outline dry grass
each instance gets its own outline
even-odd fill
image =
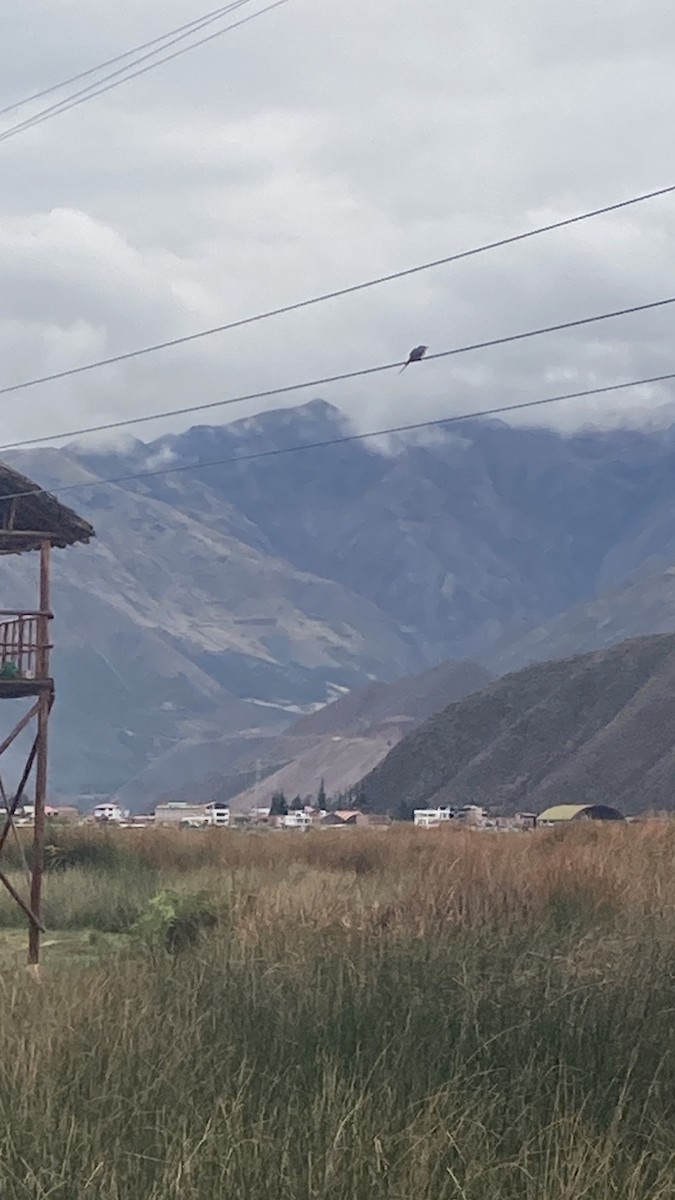
[[[415,831],[408,827],[299,833],[212,831],[141,831],[57,830],[52,837],[54,868],[45,876],[46,922],[52,928],[99,928],[118,933],[131,925],[153,895],[167,885],[193,891],[205,888],[226,899],[232,915],[238,914],[244,927],[293,921],[318,930],[341,926],[362,930],[388,928],[393,934],[424,936],[440,928],[511,922],[517,924],[555,914],[562,926],[620,911],[671,914],[675,897],[675,822],[651,822],[636,826],[586,824],[523,835],[444,830]],[[0,892],[0,927],[21,923],[24,919],[6,895]],[[16,859],[10,873],[18,885],[21,879]]]
[[[675,827],[656,824],[630,827],[587,826],[529,836],[416,831],[404,828],[295,834],[75,832],[59,835],[61,847],[80,865],[51,873],[46,892],[52,923],[120,929],[162,888],[209,895],[219,924],[183,954],[150,953],[135,941],[108,963],[85,958],[47,974],[38,987],[15,971],[0,972],[0,1196],[14,1198],[185,1200],[554,1200],[670,1200],[675,1194],[675,1074],[672,1015],[675,1004]]]

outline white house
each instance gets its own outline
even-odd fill
[[[127,815],[117,803],[100,803],[95,806],[93,812],[94,820],[98,823],[109,823],[118,824],[124,821]]]
[[[228,806],[219,802],[199,803],[192,803],[175,801],[156,805],[155,813],[155,825],[177,825],[185,827],[204,827],[208,826],[227,827],[230,822],[230,811]]]
[[[449,806],[445,808],[425,809],[420,809],[414,810],[413,817],[415,826],[423,828],[433,828],[453,819],[453,811]]]
[[[229,806],[221,802],[214,801],[206,804],[206,824],[211,826],[220,827],[228,827],[230,823],[230,813]]]
[[[283,828],[308,830],[312,824],[312,819],[310,814],[303,810],[292,810],[280,818],[280,826]]]

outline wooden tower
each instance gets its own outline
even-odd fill
[[[34,776],[34,824],[29,896],[24,897],[0,867],[0,881],[27,916],[29,924],[28,963],[36,967],[39,961],[40,934],[44,929],[41,919],[41,901],[45,832],[45,809],[47,793],[47,759],[49,719],[54,699],[54,683],[50,667],[50,623],[53,617],[50,600],[50,574],[51,550],[88,542],[95,534],[89,524],[28,478],[0,463],[0,555],[13,555],[37,551],[39,566],[36,582],[36,606],[28,610],[0,609],[0,699],[26,699],[25,713],[0,741],[0,758],[26,728],[33,728],[34,734],[19,781],[13,792],[7,790],[0,770],[0,854],[13,828],[14,814],[21,804],[30,780]]]

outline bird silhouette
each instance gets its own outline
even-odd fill
[[[399,373],[402,373],[409,364],[413,362],[419,362],[425,355],[428,349],[427,345],[418,345],[411,350],[407,360],[404,364]]]

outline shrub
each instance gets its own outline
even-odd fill
[[[168,953],[174,955],[196,944],[206,930],[213,928],[217,922],[217,910],[209,893],[182,893],[169,889],[163,889],[149,903],[132,928],[131,933],[152,951],[161,948]]]

